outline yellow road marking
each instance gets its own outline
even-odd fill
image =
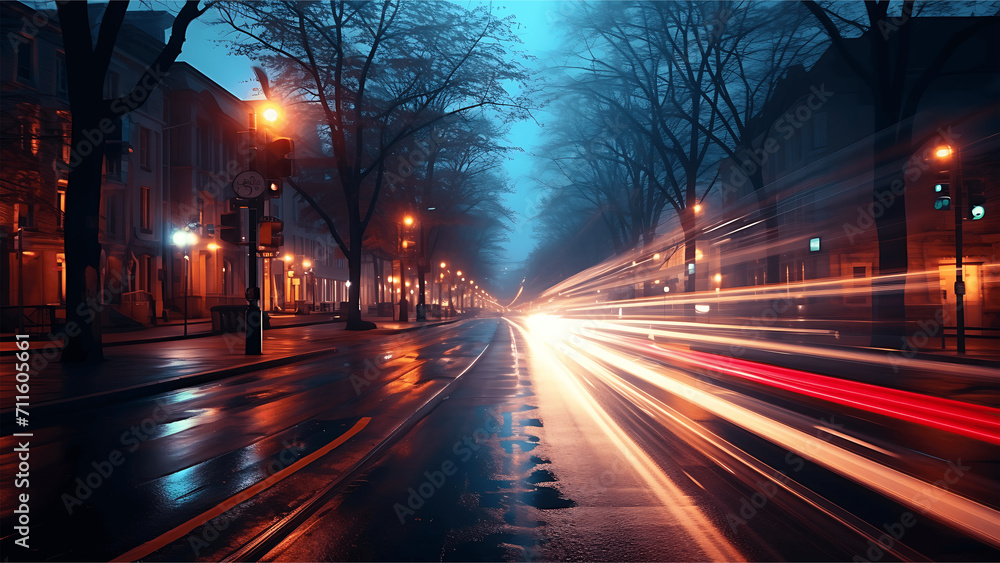
[[[139,560],[175,541],[183,537],[195,529],[275,484],[341,445],[366,427],[372,417],[363,417],[349,430],[322,448],[304,457],[293,464],[231,497],[215,507],[193,518],[162,535],[139,546],[111,561],[117,562],[123,562]]]

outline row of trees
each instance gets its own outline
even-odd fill
[[[604,225],[608,252],[623,253],[651,244],[659,225],[673,216],[685,235],[684,259],[691,262],[695,257],[696,208],[718,184],[718,163],[724,156],[741,160],[767,142],[775,117],[759,113],[787,68],[814,59],[821,43],[805,9],[790,9],[788,4],[751,1],[691,2],[645,2],[583,4],[573,18],[569,46],[573,54],[560,85],[562,102],[556,107],[557,125],[549,135],[547,174],[550,189],[565,196],[548,198],[544,213],[556,212],[553,206],[567,206],[565,194],[578,203],[572,212]],[[778,256],[768,256],[768,282],[778,281]],[[754,190],[762,193],[763,181],[759,168],[749,179]],[[553,245],[552,221],[541,225],[542,239]],[[774,222],[774,201],[763,202]],[[553,253],[542,246],[538,254]],[[689,275],[688,288],[693,291],[693,280]]]
[[[516,42],[509,18],[498,18],[488,6],[469,8],[450,3],[423,4],[396,1],[258,2],[188,0],[177,13],[168,41],[133,88],[120,99],[104,99],[103,88],[129,2],[108,3],[95,29],[86,2],[58,2],[57,9],[67,62],[73,148],[80,161],[70,172],[66,208],[66,236],[68,344],[63,353],[63,361],[93,361],[103,359],[101,329],[90,310],[100,301],[99,205],[105,141],[97,132],[143,105],[180,53],[189,24],[212,8],[218,16],[216,23],[232,28],[232,51],[262,62],[274,77],[273,90],[287,103],[307,105],[330,159],[305,172],[303,184],[294,186],[328,228],[332,239],[348,258],[351,284],[349,329],[369,328],[360,315],[361,254],[380,207],[436,207],[446,216],[428,236],[433,248],[447,240],[463,240],[449,251],[474,267],[488,268],[504,235],[510,213],[500,201],[508,182],[498,170],[496,156],[507,149],[498,144],[506,122],[526,118],[530,95],[529,73],[510,49]],[[419,159],[412,158],[437,130],[442,137],[434,150]],[[393,158],[410,158],[412,173],[400,175]]]
[[[297,189],[326,224],[331,236],[349,261],[349,329],[373,328],[360,317],[361,260],[366,238],[378,210],[387,207],[421,214],[432,252],[450,222],[478,232],[474,252],[490,248],[502,237],[502,219],[509,214],[498,199],[505,185],[492,156],[504,149],[496,143],[502,131],[488,125],[527,117],[530,74],[507,49],[516,42],[509,19],[498,18],[489,6],[465,7],[449,3],[422,4],[385,0],[377,2],[222,2],[219,6],[221,21],[237,33],[232,52],[261,61],[275,77],[275,88],[285,104],[308,104],[329,156],[329,162],[317,169],[311,185]],[[391,232],[396,223],[390,214],[382,229]],[[442,220],[429,220],[431,208]],[[385,232],[378,238],[396,240]],[[469,234],[453,227],[455,235]]]
[[[557,107],[558,124],[550,135],[547,197],[541,213],[562,213],[569,222],[543,221],[539,233],[542,242],[530,263],[536,266],[548,265],[564,274],[580,264],[572,245],[556,251],[566,238],[565,224],[584,229],[600,223],[609,242],[603,249],[607,254],[631,251],[650,243],[664,219],[673,219],[685,235],[684,262],[695,259],[696,207],[713,190],[731,190],[719,181],[720,161],[727,157],[737,164],[751,162],[767,143],[774,143],[775,124],[789,105],[775,99],[779,82],[791,72],[801,72],[830,47],[871,96],[874,168],[873,199],[903,180],[904,163],[916,149],[910,126],[922,96],[961,45],[984,26],[995,25],[996,8],[976,3],[953,4],[875,1],[858,4],[806,0],[794,3],[747,0],[708,2],[643,2],[583,4],[574,16],[568,40],[572,60],[559,87],[567,102]],[[880,276],[907,272],[905,205],[900,200],[877,220]],[[985,16],[944,41],[932,61],[910,58],[915,21],[937,15]],[[779,282],[779,256],[772,249],[778,235],[777,202],[766,193],[761,167],[754,165],[746,181],[757,196],[766,235],[766,284]],[[873,299],[873,320],[890,327],[878,345],[898,345],[905,313],[902,289],[877,292]],[[549,256],[566,256],[560,264],[540,258]],[[686,290],[694,291],[693,275],[688,275]],[[602,258],[589,249],[590,262]]]

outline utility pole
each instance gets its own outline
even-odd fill
[[[952,159],[951,166],[951,180],[954,187],[955,246],[956,250],[956,280],[954,288],[956,299],[956,319],[957,353],[962,354],[966,353],[964,298],[966,291],[963,273],[963,250],[964,246],[963,235],[963,192],[961,168],[961,154],[957,146],[951,155]]]

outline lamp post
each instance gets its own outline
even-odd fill
[[[410,229],[414,223],[414,218],[409,215],[405,215],[402,221],[404,228],[397,227],[399,233],[400,283],[399,314],[397,320],[400,322],[408,322],[408,307],[409,303],[407,299],[406,288],[406,270],[405,255],[411,251],[411,242],[407,238]]]
[[[175,231],[172,237],[174,245],[180,247],[183,252],[184,271],[183,286],[183,335],[187,337],[188,331],[188,304],[190,276],[190,258],[187,249],[197,243],[198,237],[186,227],[185,230],[181,230]]]
[[[955,248],[956,257],[954,290],[956,301],[956,333],[957,353],[962,355],[966,353],[965,330],[964,297],[966,291],[963,274],[963,218],[962,214],[963,202],[963,193],[961,163],[961,153],[959,148],[945,145],[935,149],[934,154],[941,161],[948,164],[949,180],[952,187],[952,206],[954,210]]]

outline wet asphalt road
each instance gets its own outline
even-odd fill
[[[639,376],[644,368],[673,377],[794,425],[803,411],[818,422],[831,412],[745,386],[708,384],[694,371],[683,372],[641,357],[602,363],[531,328],[526,319],[481,319],[394,336],[345,341],[329,356],[65,417],[34,434],[32,550],[26,560],[152,560],[167,561],[257,559],[290,561],[391,560],[769,560],[933,559],[994,560],[997,552],[920,515],[916,529],[890,549],[872,551],[869,541],[881,523],[892,524],[906,508],[715,416],[693,400],[669,395]],[[952,438],[940,455],[963,454],[972,471],[956,487],[988,501],[995,488],[996,447]],[[888,439],[908,435],[848,413],[836,419]],[[14,463],[5,439],[1,464],[6,474]],[[915,462],[907,468],[913,474],[938,470]],[[12,535],[4,535],[3,549],[11,554]],[[14,502],[5,488],[4,507]]]

